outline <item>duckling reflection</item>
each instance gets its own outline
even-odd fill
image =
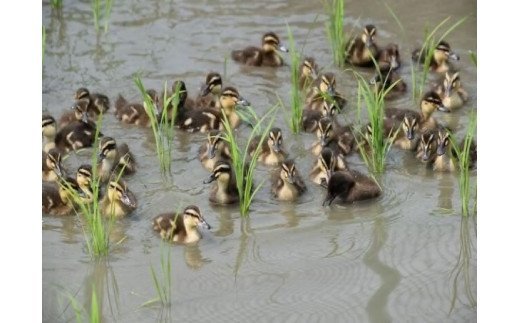
[[[203,257],[202,253],[198,244],[190,244],[185,246],[184,247],[184,258],[187,266],[192,269],[197,270],[199,269],[206,264],[211,263],[211,260]]]

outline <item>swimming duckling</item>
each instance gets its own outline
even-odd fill
[[[249,102],[242,97],[235,88],[231,87],[226,87],[222,92],[220,98],[220,102],[221,108],[226,116],[232,128],[237,128],[240,123],[240,118],[236,112],[236,106],[250,106]]]
[[[424,132],[428,130],[433,130],[437,128],[437,123],[435,119],[432,115],[435,110],[443,111],[444,112],[449,111],[443,105],[440,97],[436,92],[430,91],[425,94],[421,100],[420,107],[420,112],[408,109],[390,108],[385,108],[385,114],[386,118],[397,119],[395,120],[402,121],[404,118],[405,114],[415,114],[415,117],[419,119],[419,131]]]
[[[120,93],[115,103],[115,112],[116,118],[124,123],[147,127],[151,126],[151,121],[149,116],[144,106],[144,103],[131,103],[126,100]],[[155,111],[159,105],[159,97],[157,92],[152,89],[148,89],[146,92],[152,101],[155,107]]]
[[[60,129],[76,121],[82,121],[86,123],[91,122],[96,122],[96,115],[92,115],[88,112],[89,101],[85,100],[79,100],[75,101],[74,105],[67,111],[61,116],[58,122],[58,126]]]
[[[42,212],[49,215],[62,216],[72,214],[74,207],[74,195],[80,196],[82,193],[77,183],[73,178],[69,177],[59,182],[55,183],[42,182]]]
[[[306,191],[306,186],[298,172],[298,171],[293,160],[290,159],[282,162],[280,172],[273,177],[272,180],[271,192],[272,192],[274,198],[283,201],[294,201]]]
[[[82,148],[91,147],[95,141],[96,131],[96,123],[89,119],[87,115],[85,101],[77,101],[77,103],[74,107],[77,120],[68,124],[59,130],[54,140],[57,148],[65,152],[74,151]],[[101,138],[103,135],[100,131],[98,135]]]
[[[434,162],[437,156],[437,145],[436,130],[428,130],[421,135],[419,143],[416,154],[416,158],[428,166],[431,166]]]
[[[57,127],[55,119],[50,115],[42,115],[42,134],[44,139],[43,144],[43,151],[45,152],[49,152],[49,150],[56,147],[55,140],[56,135],[57,131]]]
[[[321,111],[314,110],[310,109],[304,109],[302,115],[302,126],[304,131],[313,133],[318,130],[318,125],[320,118],[327,117],[335,121],[335,116],[339,113],[339,109],[336,104],[325,101],[322,106]]]
[[[318,140],[311,146],[311,150],[315,157],[319,155],[324,147],[328,147],[338,154],[347,155],[353,150],[355,139],[350,126],[339,126],[333,127],[333,123],[332,119],[326,117],[319,120],[316,133]]]
[[[75,101],[86,100],[88,103],[88,108],[89,116],[93,117],[97,117],[99,114],[104,113],[109,110],[110,104],[110,100],[106,95],[98,93],[92,93],[86,88],[83,87],[76,90],[74,97]]]
[[[283,144],[283,140],[282,133],[280,128],[275,127],[270,130],[267,138],[260,144],[261,136],[256,136],[251,142],[248,148],[248,152],[252,157],[259,144],[261,146],[260,151],[258,156],[258,160],[263,163],[267,165],[276,165],[285,160],[288,154],[284,151]]]
[[[107,186],[105,196],[101,199],[100,204],[100,210],[103,215],[117,218],[121,218],[126,216],[132,212],[137,208],[137,201],[134,195],[128,188],[126,183],[122,179],[116,180],[116,178],[112,177]]]
[[[437,133],[436,137],[437,143],[436,155],[434,159],[433,166],[433,171],[448,172],[452,172],[456,170],[456,159],[453,153],[451,145],[450,135],[450,130],[444,127],[439,127]]]
[[[198,207],[194,205],[190,205],[184,209],[183,214],[173,213],[167,213],[161,214],[155,217],[152,222],[154,231],[159,232],[162,238],[162,239],[175,242],[184,243],[191,243],[199,241],[202,237],[197,229],[198,226],[204,226],[207,230],[212,229],[203,217]]]
[[[318,158],[314,164],[309,176],[313,182],[319,185],[326,185],[331,176],[333,172],[347,169],[347,165],[342,155],[337,154],[329,148],[325,147],[321,152]]]
[[[328,202],[329,206],[336,198],[340,198],[340,203],[351,203],[357,201],[375,198],[381,195],[382,192],[380,187],[375,180],[365,175],[353,170],[344,170],[342,171],[338,171],[333,173],[327,185],[327,196],[323,202],[323,206]]]
[[[340,94],[336,90],[336,79],[334,73],[324,73],[319,76],[315,81],[308,94],[305,101],[306,105],[305,109],[321,110],[323,105],[325,101],[334,104],[341,110],[346,106],[347,100]]]
[[[383,49],[379,52],[378,57],[378,64],[380,70],[386,70],[390,69],[394,70],[398,69],[401,65],[400,56],[399,52],[398,45],[394,43],[389,44]]]
[[[366,67],[370,67],[374,65],[374,61],[373,60],[377,61],[378,57],[378,48],[375,43],[376,27],[370,24],[365,26],[362,34],[357,36],[352,40],[347,42],[345,53],[345,62],[352,65]]]
[[[403,120],[400,126],[398,125],[395,127],[399,132],[394,140],[393,145],[398,147],[404,150],[409,150],[416,151],[419,140],[419,135],[418,135],[420,120],[420,116],[415,113],[405,113]]]
[[[213,130],[208,133],[207,141],[199,148],[199,159],[202,163],[203,167],[210,171],[213,171],[214,167],[217,162],[221,160],[230,161],[231,159],[231,154],[228,142],[224,139],[224,135],[218,130]]]
[[[231,56],[236,62],[247,65],[254,66],[264,66],[277,67],[283,65],[283,60],[277,52],[277,50],[284,52],[289,52],[285,47],[280,45],[279,37],[274,32],[268,32],[262,36],[262,48],[259,48],[251,46],[241,50],[232,50]]]
[[[51,148],[48,153],[42,151],[42,180],[47,182],[51,182],[58,181],[59,178],[64,176],[63,167],[61,163],[62,159],[60,150],[56,148]]]
[[[222,161],[217,162],[214,168],[210,177],[203,181],[204,184],[208,184],[216,180],[217,182],[212,186],[210,196],[209,198],[210,202],[218,204],[233,204],[238,202],[239,196],[235,175],[233,171],[229,162],[221,160]]]
[[[446,72],[445,77],[442,84],[437,86],[436,93],[440,95],[443,104],[447,109],[451,111],[462,107],[464,103],[468,100],[468,96],[467,92],[463,89],[460,81],[459,72],[452,73]]]
[[[86,202],[91,203],[94,199],[94,193],[92,187],[92,166],[87,164],[82,164],[76,172],[76,182],[79,188],[83,193]]]
[[[369,83],[374,86],[374,90],[377,94],[381,91],[386,92],[384,99],[391,100],[396,98],[400,96],[406,92],[407,86],[405,82],[395,70],[391,68],[384,68],[371,79]]]
[[[449,44],[445,41],[440,41],[433,51],[433,55],[430,62],[430,70],[439,73],[444,73],[450,69],[449,59],[458,60],[461,58],[457,54],[452,51]],[[420,63],[425,63],[425,52],[421,53],[421,49],[416,49],[412,54],[412,59],[415,61],[420,61]]]
[[[103,137],[99,142],[99,164],[98,169],[101,182],[106,182],[113,174],[118,175],[123,168],[123,175],[133,174],[136,170],[136,161],[127,144],[125,143],[117,145],[115,140],[111,137]]]
[[[205,83],[200,93],[195,100],[194,106],[197,108],[212,108],[220,111],[220,102],[219,98],[221,94],[222,90],[222,79],[220,74],[215,72],[210,72],[206,77]]]
[[[301,63],[299,69],[299,82],[298,82],[300,90],[306,91],[317,78],[317,74],[318,66],[316,63],[314,58],[310,57],[305,57]]]

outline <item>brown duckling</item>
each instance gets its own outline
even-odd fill
[[[305,101],[306,105],[305,109],[321,110],[323,105],[325,101],[335,104],[341,111],[346,105],[348,101],[340,94],[336,90],[336,79],[334,73],[324,73],[319,76],[315,81],[308,94]]]
[[[71,215],[74,210],[74,197],[75,195],[81,198],[82,192],[74,179],[70,177],[58,182],[54,183],[42,182],[42,212],[46,214],[58,216]]]
[[[345,59],[346,63],[357,66],[365,67],[369,67],[374,66],[374,61],[378,61],[378,53],[379,51],[377,45],[375,44],[376,28],[375,26],[370,24],[365,26],[362,34],[357,36],[352,40],[347,42],[345,53]]]
[[[334,126],[332,119],[326,117],[319,120],[316,133],[318,140],[311,146],[311,150],[315,157],[319,155],[324,147],[329,147],[336,153],[347,156],[353,149],[355,143],[355,139],[350,126]]]
[[[112,177],[107,186],[105,196],[101,199],[100,204],[100,210],[103,215],[117,218],[121,218],[126,216],[132,212],[137,208],[137,201],[134,195],[128,188],[126,183],[122,179],[116,180],[116,177]]]
[[[444,127],[439,127],[436,135],[437,147],[436,151],[436,155],[433,162],[433,170],[443,172],[452,172],[456,170],[456,158],[454,153],[452,150],[450,137],[451,135],[451,131]]]
[[[375,93],[382,91],[386,92],[384,99],[391,100],[401,96],[406,92],[407,86],[405,82],[395,70],[391,68],[383,68],[370,80],[370,84],[373,85]]]
[[[329,148],[325,147],[321,152],[313,166],[309,176],[313,182],[319,185],[326,185],[331,176],[333,172],[347,169],[347,165],[342,155],[337,154]]]
[[[194,106],[197,108],[212,108],[220,111],[220,102],[219,98],[222,92],[222,79],[220,74],[215,72],[210,72],[206,77],[205,83],[202,88],[200,93],[195,100]]]
[[[260,151],[258,155],[258,160],[263,163],[267,165],[277,165],[281,162],[286,158],[288,154],[284,151],[283,144],[283,140],[282,133],[280,128],[275,127],[270,130],[267,137],[260,144],[261,136],[256,136],[251,142],[248,148],[249,156],[253,156],[258,146],[261,145]]]
[[[122,171],[123,175],[133,174],[136,170],[137,164],[133,155],[130,151],[128,145],[125,143],[117,145],[115,140],[111,137],[103,137],[99,142],[99,164],[98,169],[101,182],[105,182],[113,175],[117,175]]]
[[[442,84],[438,85],[436,88],[436,93],[441,97],[444,108],[445,107],[450,111],[457,109],[463,106],[468,99],[468,94],[462,87],[459,75],[459,71],[452,74],[446,71],[445,76]]]
[[[73,105],[70,110],[66,111],[60,118],[58,122],[58,126],[60,129],[76,121],[82,121],[86,123],[91,122],[96,122],[96,116],[89,113],[88,109],[89,101],[85,100],[77,100]]]
[[[59,180],[59,178],[64,176],[63,166],[61,165],[62,157],[60,150],[56,148],[51,148],[48,153],[42,151],[42,180],[46,182],[54,182]]]
[[[444,73],[450,69],[449,60],[451,59],[459,61],[460,57],[451,50],[450,46],[447,42],[442,40],[438,44],[435,48],[433,52],[433,56],[430,62],[430,70],[439,73]],[[421,53],[421,49],[416,49],[412,54],[412,59],[421,63],[425,63],[425,52]]]
[[[398,69],[401,65],[401,63],[398,45],[394,43],[390,43],[378,53],[378,64],[380,70],[386,70],[390,69],[394,70]]]
[[[298,82],[300,90],[306,91],[314,82],[318,76],[317,74],[318,66],[314,58],[310,57],[305,57],[301,63],[299,67],[299,80]]]
[[[230,161],[231,159],[231,154],[228,142],[225,139],[223,133],[217,130],[213,130],[208,133],[207,141],[199,148],[199,159],[202,163],[203,167],[210,171],[213,171],[214,167],[217,162],[221,160]]]
[[[135,103],[128,102],[120,93],[115,103],[115,112],[116,118],[124,123],[137,125],[139,126],[148,127],[151,125],[151,121],[143,103],[133,102]],[[158,111],[159,101],[159,97],[158,92],[152,89],[148,89],[146,92],[152,101],[155,107],[154,111]]]
[[[327,185],[327,195],[323,203],[323,207],[327,202],[329,206],[336,198],[340,198],[340,203],[351,203],[358,201],[375,198],[381,195],[382,192],[380,187],[375,180],[365,175],[353,170],[344,170],[342,171],[338,171],[333,173]]]
[[[262,48],[259,48],[251,46],[241,50],[232,50],[231,56],[236,62],[247,65],[254,66],[263,66],[278,67],[283,65],[283,60],[277,51],[288,52],[288,51],[285,47],[280,45],[279,37],[274,32],[268,32],[262,36]]]
[[[428,130],[421,135],[419,143],[416,154],[416,158],[428,166],[431,166],[434,162],[437,156],[437,145],[436,130]]]
[[[403,120],[400,125],[393,126],[400,132],[396,136],[393,145],[398,147],[404,150],[409,150],[416,151],[419,140],[419,130],[420,116],[415,113],[405,113]],[[388,118],[384,121],[389,120]]]
[[[314,110],[310,109],[304,109],[302,115],[302,127],[305,132],[315,133],[318,129],[318,124],[320,119],[326,117],[332,119],[335,123],[335,118],[339,113],[339,109],[335,103],[330,103],[325,101],[322,106],[321,111]]]
[[[293,160],[289,159],[282,162],[281,164],[281,168],[278,174],[272,178],[272,183],[271,190],[273,197],[279,200],[284,201],[294,201],[305,192],[307,188],[300,175],[297,169]]]
[[[212,186],[211,191],[209,198],[210,202],[218,204],[233,204],[239,202],[239,195],[235,175],[229,162],[221,160],[221,161],[217,162],[214,168],[210,177],[203,181],[204,184],[208,184],[216,180],[217,182]]]
[[[50,115],[42,115],[42,134],[44,139],[43,144],[43,151],[45,152],[49,152],[49,150],[56,147],[55,140],[56,135],[57,131],[57,127],[55,119]]]
[[[85,101],[77,101],[77,103],[74,107],[75,111],[76,120],[68,124],[59,130],[54,140],[57,148],[65,152],[74,151],[82,148],[91,147],[95,141],[96,131],[97,128],[96,123],[89,119],[87,115]],[[100,131],[97,136],[102,137],[103,135]]]
[[[76,90],[74,97],[75,101],[86,100],[88,103],[88,108],[89,116],[97,116],[102,113],[104,113],[109,110],[110,106],[110,100],[106,95],[98,93],[92,93],[86,88],[83,87]]]
[[[76,172],[76,182],[79,188],[84,196],[86,201],[90,203],[94,200],[94,194],[92,186],[92,177],[93,175],[92,170],[92,166],[87,164],[82,164]]]
[[[154,231],[159,232],[162,238],[162,239],[174,242],[185,243],[193,243],[198,241],[202,238],[197,228],[199,226],[204,226],[207,230],[212,229],[203,217],[198,207],[194,205],[190,205],[184,209],[183,213],[167,213],[161,214],[155,217],[152,222]]]

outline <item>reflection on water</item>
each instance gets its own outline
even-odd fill
[[[211,260],[203,257],[200,249],[198,245],[196,244],[190,244],[192,245],[188,245],[184,246],[184,258],[188,267],[192,269],[197,270],[201,268],[202,266],[211,262]]]
[[[84,308],[88,310],[92,308],[93,295],[95,294],[99,312],[102,316],[109,314],[112,319],[116,319],[120,312],[119,288],[116,277],[110,263],[106,260],[93,260],[90,270],[86,277],[83,285],[85,286],[84,297],[85,301]],[[105,319],[101,321],[109,321]]]

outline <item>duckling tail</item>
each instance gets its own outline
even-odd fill
[[[244,61],[244,57],[243,52],[242,50],[233,50],[231,53],[231,55],[232,59],[238,62],[242,62]]]
[[[117,112],[129,102],[120,94],[119,94],[115,103],[115,108]]]

